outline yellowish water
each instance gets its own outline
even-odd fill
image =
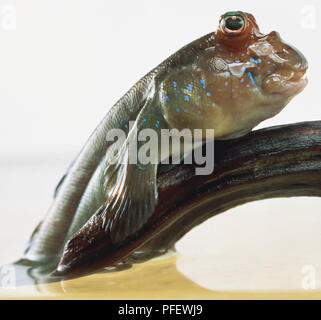
[[[185,276],[177,270],[177,260],[179,260],[179,256],[173,254],[172,256],[147,262],[142,264],[137,264],[132,268],[124,271],[109,273],[100,273],[80,278],[52,283],[30,285],[4,289],[0,289],[0,299],[130,299],[242,299],[321,299],[321,290],[294,290],[272,291],[248,290],[249,291],[235,290],[218,290],[218,291],[207,289],[197,284]]]

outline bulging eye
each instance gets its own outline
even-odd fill
[[[239,30],[243,28],[243,20],[239,17],[229,17],[231,18],[227,18],[225,22],[225,28],[234,31]]]
[[[245,28],[245,20],[243,16],[241,15],[226,15],[221,21],[221,27],[223,31],[227,34],[234,35],[236,35],[242,32]]]

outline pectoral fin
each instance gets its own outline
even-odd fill
[[[104,217],[104,222],[102,226],[106,233],[110,234],[111,239],[115,242],[119,242],[126,239],[128,236],[132,235],[142,227],[154,212],[157,202],[157,193],[156,182],[157,166],[152,164],[141,166],[128,163],[128,152],[126,149],[125,159],[125,163],[114,165],[115,167],[111,169],[113,177],[107,180],[110,182],[115,181],[115,185],[112,187],[107,200],[104,206],[104,210],[100,212]]]
[[[106,170],[105,180],[106,182],[107,200],[101,214],[104,215],[104,222],[102,226],[106,233],[110,234],[112,241],[116,242],[120,242],[136,232],[144,225],[154,212],[157,202],[157,192],[156,181],[158,161],[158,147],[155,146],[156,150],[151,157],[149,161],[142,164],[138,156],[137,133],[146,128],[151,128],[156,120],[147,118],[152,113],[158,121],[159,127],[153,127],[160,131],[160,126],[164,127],[164,123],[160,123],[161,115],[157,111],[153,110],[153,100],[148,99],[144,107],[138,117],[134,127],[131,130],[125,143],[119,153],[116,163],[109,165]],[[134,161],[129,159],[131,155],[135,155]]]
[[[157,164],[150,164],[142,165],[129,163],[129,156],[128,147],[124,147],[116,163],[112,164],[108,164],[105,170],[105,183],[104,188],[106,191],[107,199],[104,205],[95,213],[91,219],[95,219],[101,223],[101,227],[113,242],[117,243],[122,241],[132,235],[142,227],[154,212],[157,202],[157,189],[156,184]]]

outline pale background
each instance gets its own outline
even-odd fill
[[[260,127],[286,123],[321,119],[320,106],[320,83],[321,79],[320,42],[321,0],[285,1],[231,1],[200,0],[196,1],[150,0],[125,1],[85,0],[0,0],[0,265],[18,258],[33,228],[44,215],[51,201],[53,190],[63,172],[107,111],[136,81],[159,63],[184,45],[201,36],[216,29],[220,14],[230,10],[241,10],[251,12],[256,18],[262,32],[279,31],[283,39],[299,48],[309,60],[309,86],[280,115],[261,124]],[[208,221],[188,234],[176,246],[182,257],[177,264],[178,270],[200,285],[213,289],[234,288],[236,281],[241,288],[250,288],[259,282],[262,288],[277,288],[285,278],[287,287],[300,287],[303,265],[313,265],[316,271],[319,286],[321,286],[321,200],[313,198],[298,198],[261,201],[242,206]]]

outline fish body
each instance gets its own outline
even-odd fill
[[[155,68],[138,82],[116,103],[93,133],[65,176],[59,184],[54,201],[46,217],[34,233],[22,258],[29,261],[59,261],[63,249],[70,250],[73,244],[72,239],[82,237],[90,245],[94,240],[89,233],[83,234],[81,228],[88,220],[93,224],[103,221],[101,227],[116,245],[132,236],[143,227],[153,214],[157,201],[156,177],[158,164],[164,159],[174,155],[184,156],[200,143],[189,143],[187,150],[177,150],[172,147],[164,155],[158,146],[149,163],[138,162],[133,164],[130,160],[130,149],[139,150],[144,147],[144,143],[137,141],[137,135],[145,129],[152,129],[160,139],[162,129],[193,130],[200,129],[205,132],[214,128],[214,138],[222,140],[236,138],[244,135],[262,121],[274,116],[284,108],[294,96],[301,92],[307,83],[305,75],[308,65],[304,56],[295,48],[285,43],[275,31],[268,34],[261,33],[253,15],[239,11],[222,14],[217,31],[194,41],[181,49]],[[125,140],[114,144],[105,137],[111,129],[122,129],[125,133]],[[116,156],[113,148],[117,149]],[[57,270],[62,270],[62,265]]]

